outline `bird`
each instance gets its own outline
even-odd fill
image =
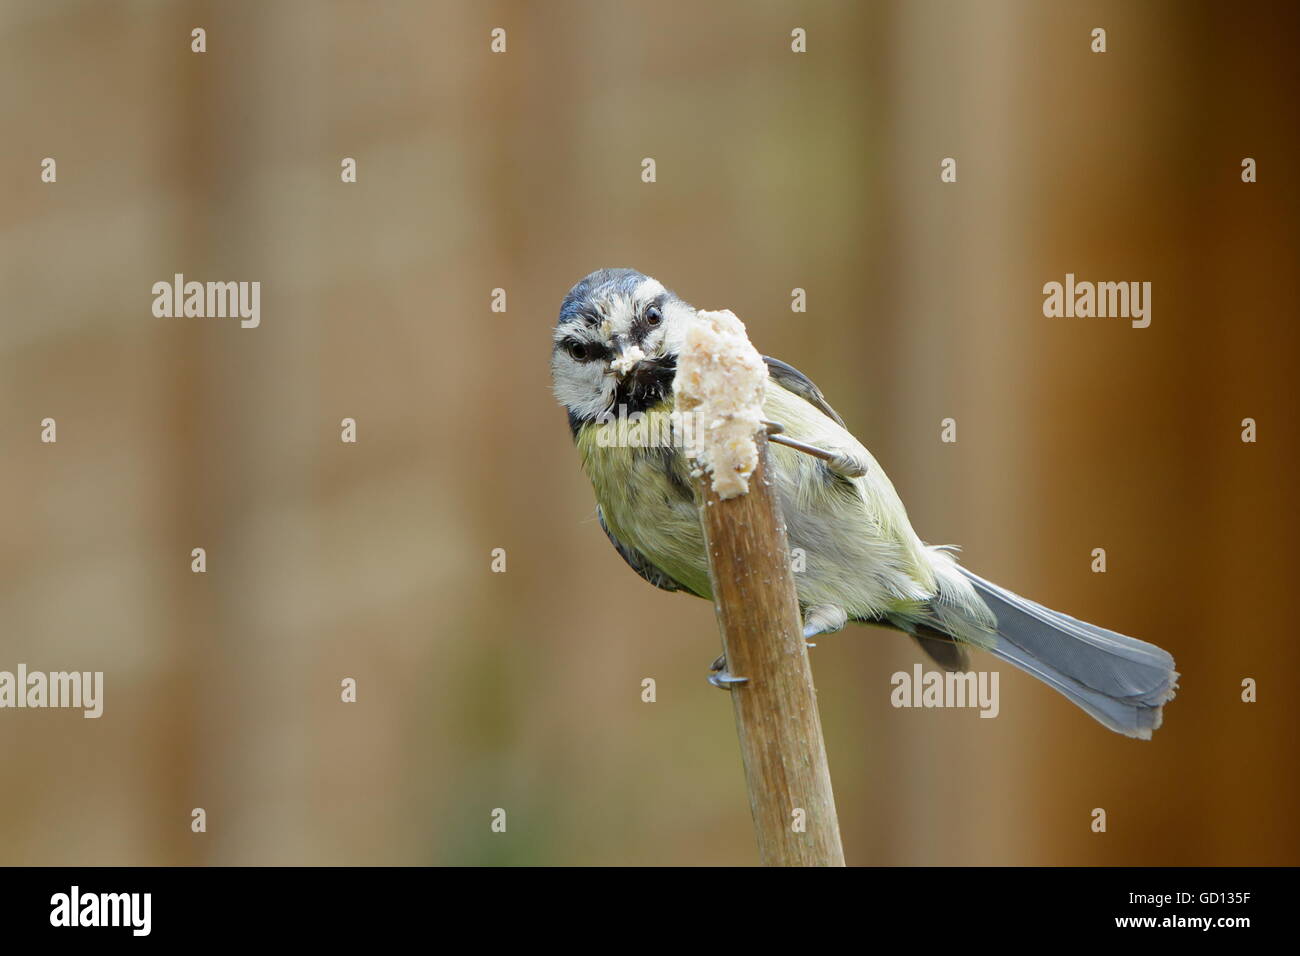
[[[1048,684],[1110,730],[1132,738],[1149,739],[1163,721],[1163,705],[1175,696],[1178,676],[1172,655],[1158,646],[1074,618],[1020,596],[974,574],[957,561],[953,545],[926,546],[913,529],[901,499],[879,463],[854,436],[811,379],[784,361],[763,355],[768,374],[762,406],[770,444],[768,473],[784,518],[791,547],[802,551],[804,567],[795,577],[805,640],[840,630],[849,622],[879,625],[909,634],[938,666],[951,672],[970,669],[970,648],[978,648]],[[653,278],[631,268],[599,269],[580,280],[564,295],[551,342],[552,391],[565,411],[582,466],[594,490],[598,523],[619,555],[642,579],[659,588],[712,600],[704,535],[697,509],[691,462],[678,442],[649,439],[671,433],[677,360],[698,310]],[[712,667],[709,682],[724,688],[746,680],[729,674],[721,657]],[[618,440],[611,427],[620,420],[638,440]]]

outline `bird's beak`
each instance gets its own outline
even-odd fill
[[[610,364],[611,369],[620,381],[627,377],[639,363],[645,359],[645,355],[637,344],[624,344]]]

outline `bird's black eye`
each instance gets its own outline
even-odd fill
[[[569,344],[567,349],[570,356],[576,361],[583,362],[588,359],[588,349],[583,343],[575,342]]]
[[[658,326],[662,321],[662,313],[658,307],[652,306],[647,310],[645,319],[648,325],[652,326]]]

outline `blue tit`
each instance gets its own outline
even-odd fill
[[[792,549],[801,549],[805,568],[795,576],[806,638],[838,630],[850,621],[881,625],[909,633],[935,662],[947,670],[968,670],[968,646],[978,647],[1046,682],[1114,732],[1147,740],[1162,721],[1162,705],[1174,696],[1178,676],[1171,655],[1159,647],[1078,620],[1011,593],[961,567],[948,547],[924,545],[912,528],[904,506],[885,473],[808,377],[784,362],[764,356],[769,372],[763,411],[772,424],[769,464]],[[641,577],[660,588],[711,599],[709,571],[689,463],[678,443],[654,439],[670,434],[676,361],[696,310],[656,280],[631,269],[605,269],[584,277],[565,296],[554,333],[551,363],[554,395],[566,410],[581,463],[594,488],[599,522],[617,552]],[[610,440],[610,429],[617,420],[635,423],[637,440]]]

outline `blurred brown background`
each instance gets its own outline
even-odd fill
[[[1164,3],[456,3],[46,2],[0,6],[0,436],[5,452],[0,560],[0,668],[105,670],[105,717],[62,711],[0,711],[0,863],[751,864],[756,858],[729,700],[703,681],[719,642],[708,603],[652,590],[623,565],[601,535],[563,416],[548,393],[549,329],[567,287],[595,267],[634,265],[701,306],[734,309],[760,348],[809,372],[890,472],[924,539],[962,544],[967,565],[1039,601],[1170,648],[1184,678],[1152,744],[1115,736],[1030,677],[1002,671],[1002,715],[891,709],[889,675],[920,659],[904,637],[859,627],[821,641],[813,656],[847,856],[857,864],[1300,864],[1294,624],[1298,203],[1295,15],[1286,6]],[[1069,271],[1081,279],[1152,281],[1153,322],[1043,318],[1041,286]],[[262,281],[262,323],[153,317],[151,285],[180,271],[189,279]],[[489,54],[489,30],[507,28],[508,53]],[[958,158],[958,183],[939,183],[940,159]],[[359,444],[339,442],[341,418],[359,421]],[[1109,833],[1089,832],[1091,808],[1108,809]],[[342,157],[358,159],[359,183],[339,182]],[[344,676],[358,679],[359,703],[338,702]],[[1259,703],[1239,702],[1242,678],[1259,680]],[[190,573],[190,549],[208,549],[208,573]],[[938,441],[945,416],[959,420],[957,445]],[[507,834],[488,832],[493,807],[509,811]],[[1090,573],[1092,548],[1107,548],[1109,573]],[[1243,417],[1259,421],[1258,444],[1239,441]],[[58,444],[38,441],[45,416],[58,420]],[[208,833],[190,833],[191,808],[207,809]],[[208,53],[189,52],[194,26],[207,28]],[[508,313],[489,311],[492,288],[508,290]],[[1259,183],[1240,182],[1245,156],[1259,161]],[[807,289],[808,313],[789,311],[792,288]],[[1108,53],[1089,52],[1095,26],[1108,30]],[[807,29],[808,53],[790,52],[792,28]],[[58,160],[58,183],[39,181],[45,156]],[[639,700],[645,676],[658,680],[658,703]],[[639,181],[645,156],[657,159],[658,183]],[[488,571],[496,547],[508,550],[507,574]]]

